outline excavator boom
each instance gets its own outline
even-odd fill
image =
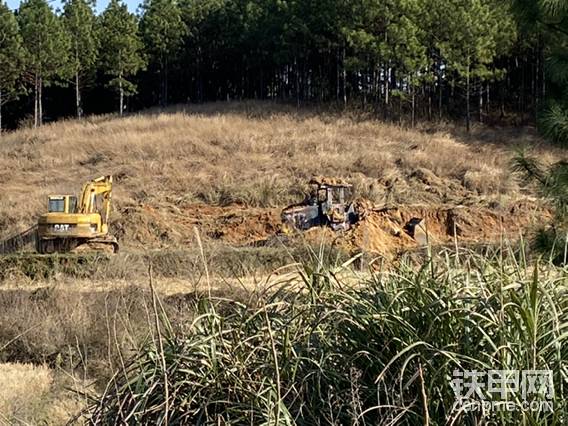
[[[103,200],[100,214],[101,218],[101,224],[103,228],[107,228],[110,214],[112,187],[112,176],[102,176],[98,178],[86,183],[83,187],[78,206],[78,213],[83,214],[92,214],[96,212],[96,197],[101,196]]]

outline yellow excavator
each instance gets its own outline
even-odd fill
[[[48,200],[48,212],[39,217],[37,228],[36,250],[40,253],[96,251],[111,253],[117,252],[119,247],[116,238],[108,234],[108,224],[111,206],[112,182],[112,176],[102,176],[84,184],[80,197],[72,195],[49,195]]]

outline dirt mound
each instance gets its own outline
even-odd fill
[[[421,205],[377,208],[365,198],[355,200],[355,206],[360,215],[360,221],[348,231],[335,232],[328,228],[315,228],[295,236],[313,244],[329,243],[340,247],[351,253],[362,251],[388,256],[421,245],[405,232],[405,225],[416,218],[423,219],[421,230],[426,234],[426,241],[432,244],[449,244],[456,240],[461,244],[472,244],[498,241],[502,236],[514,239],[518,238],[519,232],[528,230],[536,221],[549,220],[552,216],[535,202],[526,200],[513,204],[506,209],[497,207],[479,206],[425,206]],[[123,245],[144,248],[156,248],[195,244],[195,228],[203,239],[218,240],[233,246],[258,245],[280,233],[281,229],[280,208],[251,208],[243,205],[215,206],[203,204],[192,204],[181,208],[172,204],[154,205],[145,204],[122,208],[112,227]]]
[[[463,206],[449,207],[411,206],[365,210],[365,217],[350,232],[345,235],[345,246],[352,249],[357,249],[380,254],[387,254],[417,246],[417,242],[408,235],[404,230],[405,225],[416,218],[423,219],[421,227],[426,235],[426,240],[433,244],[446,244],[456,241],[465,244],[472,244],[497,241],[502,237],[516,239],[520,232],[524,232],[536,223],[549,220],[553,215],[529,200],[513,204],[510,208],[504,210],[492,209],[485,207],[467,207]]]
[[[156,206],[144,205],[128,207],[120,211],[120,217],[116,219],[113,225],[119,239],[129,245],[151,247],[191,244],[195,237],[195,227],[199,231],[200,237],[221,240],[233,245],[247,245],[267,238],[277,233],[280,226],[279,209],[250,208],[239,205],[233,205],[225,207],[195,204],[182,209],[172,205]]]
[[[310,179],[309,183],[314,185],[327,186],[338,186],[351,187],[352,185],[344,179],[336,177],[319,176],[315,176]]]

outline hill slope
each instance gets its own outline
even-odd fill
[[[507,211],[532,194],[521,190],[509,168],[512,149],[516,144],[539,143],[531,130],[498,130],[477,129],[470,137],[452,128],[411,130],[349,115],[301,111],[269,103],[226,103],[173,109],[160,113],[150,112],[123,118],[95,117],[82,121],[59,122],[34,130],[23,130],[0,136],[0,236],[4,237],[34,224],[36,216],[45,209],[45,197],[50,193],[77,193],[84,181],[102,174],[113,174],[115,178],[113,229],[128,247],[154,247],[185,244],[193,226],[204,227],[206,235],[236,244],[263,237],[276,230],[279,210],[282,206],[302,199],[306,181],[314,174],[344,177],[355,184],[355,193],[379,205],[399,206],[420,204],[431,209],[465,206],[475,213],[475,209]],[[538,153],[545,160],[556,158],[560,153],[544,146]]]

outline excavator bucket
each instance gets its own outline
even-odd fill
[[[425,221],[421,218],[411,218],[405,225],[403,229],[407,234],[415,240],[418,244],[423,246],[428,245],[428,235]]]

